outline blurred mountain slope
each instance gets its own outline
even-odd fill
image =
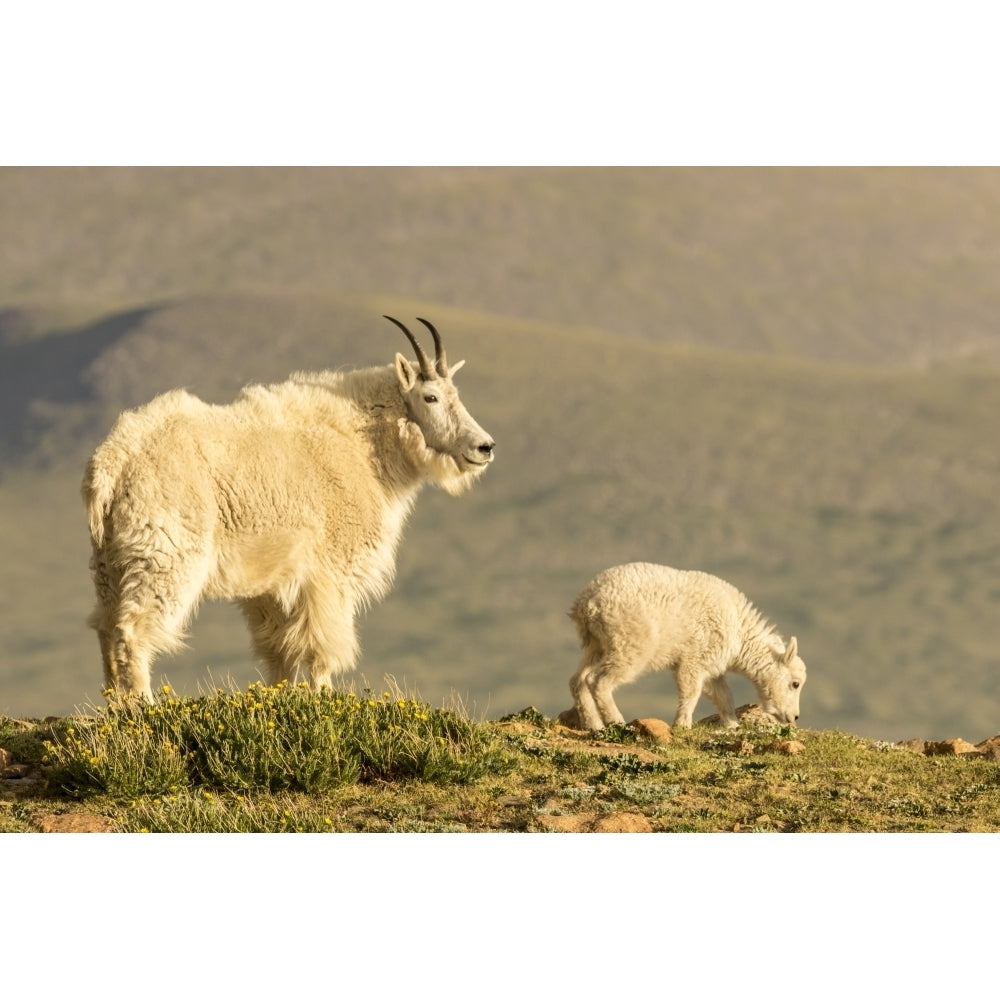
[[[303,290],[395,294],[501,315],[577,325],[657,340],[848,361],[912,364],[965,355],[1000,357],[998,266],[1000,262],[1000,171],[982,168],[301,168],[7,168],[0,171],[0,303],[102,302],[143,307],[151,302],[238,290]]]

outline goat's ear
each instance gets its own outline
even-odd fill
[[[786,649],[784,658],[786,662],[790,663],[795,657],[797,653],[797,640],[795,636],[792,636]]]
[[[448,373],[449,377],[453,377],[457,371],[461,369],[465,364],[465,360],[461,360],[451,366]]]
[[[415,384],[417,380],[417,374],[413,367],[410,363],[401,353],[397,353],[395,357],[395,365],[398,378],[404,392],[408,392]]]

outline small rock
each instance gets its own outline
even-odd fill
[[[991,758],[995,760],[1000,760],[1000,735],[996,735],[976,745],[976,749],[983,755]]]
[[[775,725],[775,719],[764,711],[760,705],[755,703],[750,703],[736,708],[736,715],[742,725],[753,724],[767,726]]]
[[[914,753],[921,754],[925,754],[927,744],[925,740],[919,739],[911,739],[900,741],[894,745]]]
[[[43,833],[100,833],[108,831],[109,822],[106,818],[98,815],[82,813],[43,816],[38,822]]]
[[[741,726],[749,728],[762,728],[771,729],[776,723],[776,719],[764,712],[760,705],[753,703],[736,707],[735,713]],[[720,715],[714,714],[697,721],[697,725],[717,728],[722,725]]]
[[[652,827],[647,818],[640,813],[611,813],[602,815],[595,819],[590,828],[591,832],[600,833],[652,833]]]
[[[793,756],[806,750],[806,746],[802,742],[795,740],[777,740],[770,744],[769,749],[778,752]]]
[[[29,773],[30,767],[26,764],[20,763],[18,764],[12,764],[4,768],[2,773],[4,778],[10,780],[17,780],[22,779]]]
[[[541,830],[551,832],[584,833],[652,833],[652,827],[647,818],[639,813],[601,813],[585,812],[565,815],[540,814],[535,817],[535,822]]]
[[[962,755],[977,752],[977,747],[965,740],[960,738],[936,742],[928,742],[925,748],[925,754],[929,756],[938,755]]]
[[[573,707],[560,713],[557,718],[558,723],[569,728],[578,729],[582,729],[580,722],[578,713],[575,707]]]
[[[8,767],[13,761],[13,757],[9,751],[3,748],[0,748],[0,771],[2,771]]]
[[[669,743],[672,739],[672,731],[670,726],[662,720],[653,718],[635,719],[628,725],[640,735],[647,737],[658,743]]]

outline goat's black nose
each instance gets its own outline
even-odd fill
[[[495,448],[495,442],[491,441],[490,442],[482,444],[478,446],[478,451],[485,455],[491,455]]]

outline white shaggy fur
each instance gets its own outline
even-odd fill
[[[150,666],[155,655],[183,646],[184,628],[203,597],[238,601],[251,631],[253,647],[273,684],[304,670],[315,689],[356,664],[355,611],[386,593],[394,574],[396,545],[420,486],[431,481],[455,496],[469,487],[493,459],[494,442],[463,407],[451,379],[462,363],[448,367],[436,330],[424,320],[436,339],[437,359],[431,362],[405,327],[396,320],[419,354],[417,369],[399,353],[392,365],[348,372],[298,373],[282,384],[248,387],[228,406],[209,405],[182,390],[170,391],[137,410],[125,412],[89,461],[82,488],[90,524],[97,605],[89,621],[98,633],[107,687],[151,697]]]
[[[754,684],[766,712],[788,725],[798,720],[800,692],[806,678],[806,666],[797,654],[797,641],[793,636],[787,647],[739,589],[712,575],[646,563],[633,563],[610,568],[593,579],[576,600],[570,612],[580,634],[583,651],[582,664],[569,682],[575,705],[568,716],[582,728],[594,730],[625,721],[612,698],[613,690],[650,670],[671,669],[675,675],[680,700],[674,726],[690,728],[696,703],[703,691],[715,705],[726,728],[738,727],[732,694],[724,675],[729,670],[743,674]]]

